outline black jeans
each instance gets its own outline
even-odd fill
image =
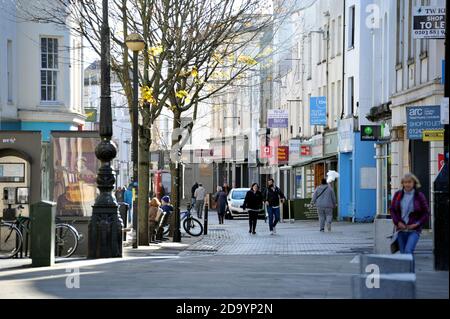
[[[258,211],[255,211],[249,210],[249,229],[250,231],[255,232],[256,228],[257,221],[258,217]]]

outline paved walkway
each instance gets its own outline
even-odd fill
[[[215,214],[211,213],[208,235],[197,237],[183,237],[181,243],[164,242],[158,245],[142,246],[137,250],[125,246],[123,258],[111,259],[87,260],[83,258],[61,259],[54,267],[30,268],[30,259],[0,260],[0,298],[178,298],[215,298],[222,299],[245,298],[352,298],[351,277],[359,272],[359,265],[354,257],[361,253],[371,252],[373,243],[373,224],[334,223],[332,232],[319,233],[316,222],[281,223],[277,228],[277,236],[269,235],[267,223],[258,220],[257,235],[248,234],[248,220],[226,220],[224,225],[218,225]],[[431,237],[425,233],[418,248],[416,268],[418,298],[448,298],[448,272],[435,272],[432,266]],[[72,289],[66,286],[76,268],[79,275],[79,288]]]

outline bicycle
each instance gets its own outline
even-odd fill
[[[7,259],[16,256],[22,248],[24,243],[24,230],[27,234],[30,229],[30,225],[31,221],[29,217],[19,215],[15,221],[2,221],[0,224],[0,259]],[[55,228],[55,257],[67,258],[73,255],[83,237],[71,224],[57,222]],[[25,251],[28,252],[28,241],[25,241]]]
[[[66,223],[62,222],[57,222],[61,219],[56,218],[57,223],[55,228],[55,257],[67,258],[73,255],[77,248],[80,241],[82,241],[83,237],[72,224],[76,222],[74,219],[71,224]]]
[[[203,232],[203,226],[200,221],[193,217],[191,212],[191,208],[189,204],[188,207],[186,211],[180,212],[180,220],[183,221],[183,227],[186,232],[192,236],[196,237],[201,235]],[[163,226],[164,229],[163,234],[166,235],[169,233],[169,226],[168,224]]]

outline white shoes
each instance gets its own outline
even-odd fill
[[[272,231],[270,231],[270,235],[274,235],[274,232]]]
[[[273,227],[273,233],[276,234],[276,227]]]

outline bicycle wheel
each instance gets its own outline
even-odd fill
[[[170,226],[168,223],[167,225],[163,226],[163,235],[167,235],[169,234]]]
[[[78,236],[76,232],[68,225],[64,224],[57,224],[55,232],[55,256],[65,258],[70,257],[74,253],[77,248],[78,244]]]
[[[11,258],[16,255],[19,251],[22,245],[23,241],[23,237],[19,230],[12,224],[0,224],[0,259],[4,259]]]
[[[184,228],[187,233],[193,236],[200,236],[203,232],[203,227],[199,220],[196,219],[192,217],[191,217],[184,220],[183,225]]]

